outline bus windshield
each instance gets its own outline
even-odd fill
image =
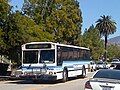
[[[41,50],[40,57],[40,61],[38,62],[42,63],[46,62],[47,63],[54,63],[55,61],[55,50]]]
[[[23,51],[23,63],[38,63],[38,51]]]

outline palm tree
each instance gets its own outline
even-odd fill
[[[96,23],[96,28],[99,30],[100,34],[100,35],[105,37],[105,57],[104,57],[106,61],[107,57],[107,39],[110,34],[114,34],[115,31],[116,33],[116,24],[113,20],[112,21],[110,16],[108,16],[102,15],[104,16],[100,16],[102,17],[96,21],[97,25]]]

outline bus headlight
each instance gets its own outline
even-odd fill
[[[50,70],[49,75],[53,75],[53,71],[52,73]]]
[[[56,72],[53,73],[56,74]]]
[[[57,73],[55,72],[50,71],[49,74],[50,75],[55,75]]]

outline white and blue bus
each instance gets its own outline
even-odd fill
[[[60,79],[64,81],[64,82],[68,80],[69,77],[81,76],[85,77],[86,75],[86,71],[89,67],[88,66],[90,63],[90,50],[89,48],[81,47],[70,45],[61,44],[57,43],[49,42],[30,42],[32,43],[27,43],[23,45],[22,46],[22,66],[21,71],[22,69],[22,74],[20,76],[34,80],[58,80]]]

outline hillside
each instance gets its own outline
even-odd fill
[[[116,44],[120,45],[120,36],[119,36],[112,38],[108,40],[108,43],[115,44]]]

